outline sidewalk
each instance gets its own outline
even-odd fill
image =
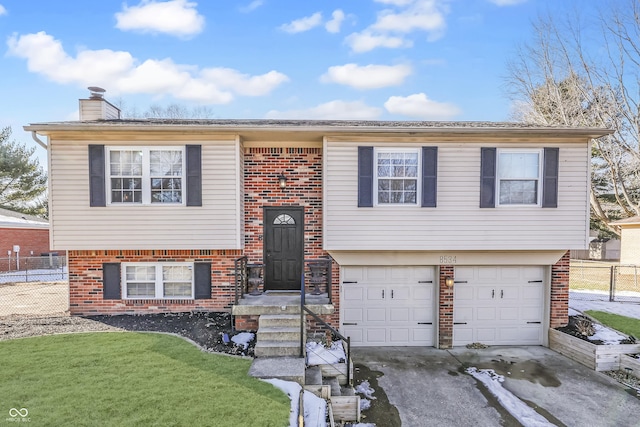
[[[640,319],[640,302],[610,302],[609,299],[608,294],[599,294],[570,291],[569,302],[569,308],[579,312],[583,312],[587,310],[595,310],[608,312],[628,317]]]

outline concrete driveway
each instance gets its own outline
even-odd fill
[[[519,422],[504,409],[487,389],[474,378],[463,371],[471,365],[480,369],[493,369],[506,378],[502,386],[533,408],[553,425],[571,427],[640,426],[640,400],[629,393],[621,384],[601,373],[595,372],[545,347],[529,346],[525,347],[492,347],[485,349],[456,348],[451,350],[406,347],[390,348],[356,348],[352,350],[354,363],[364,365],[383,374],[377,381],[385,392],[390,403],[398,409],[403,426],[411,427],[432,426],[506,426],[521,426]]]

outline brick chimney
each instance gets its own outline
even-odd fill
[[[104,99],[104,94],[105,90],[99,87],[93,86],[89,87],[90,95],[88,99],[79,99],[79,117],[80,121],[111,120],[115,120],[120,119],[120,110],[115,106]]]

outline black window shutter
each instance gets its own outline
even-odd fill
[[[543,180],[542,185],[542,208],[557,208],[558,188],[559,151],[558,148],[544,148]]]
[[[105,152],[104,145],[89,145],[88,149],[89,163],[90,202],[90,206],[93,207],[106,206],[105,179]]]
[[[496,180],[496,148],[492,147],[481,147],[481,168],[480,191],[480,208],[495,208]]]
[[[211,299],[211,263],[205,262],[199,262],[194,264],[194,279],[195,299]]]
[[[437,201],[437,171],[438,147],[422,147],[422,200],[421,207],[436,207]]]
[[[120,263],[103,263],[103,299],[121,299],[121,284]]]
[[[201,145],[186,145],[186,167],[187,171],[186,182],[186,206],[202,206],[202,179],[201,156]]]
[[[373,147],[359,146],[358,149],[358,207],[373,207],[373,194],[374,152]]]

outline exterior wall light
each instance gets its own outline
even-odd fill
[[[454,283],[454,278],[450,276],[446,276],[445,279],[445,285],[450,288],[453,287]]]
[[[279,175],[278,179],[279,185],[281,189],[282,189],[286,188],[287,182],[287,178],[284,174],[284,172],[283,172]]]

